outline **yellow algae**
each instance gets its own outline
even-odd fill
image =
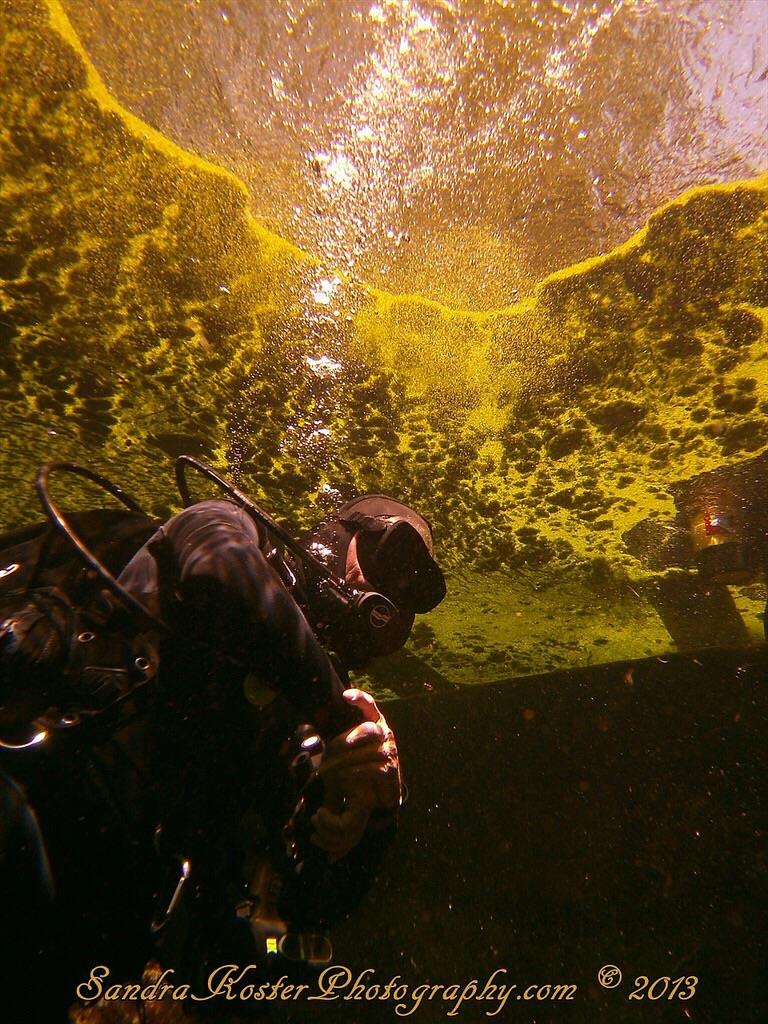
[[[225,169],[180,147],[122,106],[108,90],[81,43],[66,13],[59,0],[44,0],[49,13],[51,27],[75,50],[85,69],[88,91],[104,112],[114,112],[134,135],[165,155],[187,167],[200,169],[226,180],[241,192],[245,201],[249,198],[243,182]],[[278,235],[269,232],[271,244],[288,249],[295,258],[308,259],[308,255]],[[262,233],[264,229],[246,212],[246,218],[250,220],[252,228]]]
[[[694,189],[669,202],[620,248],[548,276],[514,306],[483,312],[448,308],[415,294],[389,295],[334,272],[267,230],[250,216],[245,188],[234,176],[178,148],[118,105],[101,83],[57,1],[0,11],[0,60],[6,85],[0,99],[3,148],[0,157],[0,393],[5,430],[0,445],[6,525],[36,514],[23,483],[47,457],[76,458],[117,478],[159,515],[174,507],[171,458],[183,450],[211,458],[297,530],[352,493],[393,491],[418,504],[434,522],[452,588],[419,655],[440,671],[466,682],[666,649],[672,643],[644,588],[665,568],[650,568],[628,545],[625,536],[642,522],[670,523],[678,514],[671,484],[760,453],[768,444],[768,178]],[[739,599],[754,617],[755,597]]]
[[[683,206],[703,194],[731,193],[738,192],[745,188],[752,190],[768,190],[768,171],[753,179],[691,187],[678,196],[671,198],[654,212],[647,223],[620,245],[616,247],[606,254],[599,254],[553,272],[536,284],[533,290],[535,295],[549,285],[583,275],[593,269],[599,268],[615,257],[628,255],[634,250],[642,247],[647,240],[648,233],[652,226],[669,211]]]

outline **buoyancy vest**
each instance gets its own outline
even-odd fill
[[[115,602],[104,592],[100,578],[84,564],[74,549],[48,521],[0,534],[0,740],[14,746],[28,742],[45,730],[64,729],[101,718],[107,711],[131,698],[155,676],[158,661],[156,637],[143,625],[115,609]],[[141,513],[124,510],[94,509],[69,515],[78,534],[110,572],[116,575],[156,530],[159,522]]]

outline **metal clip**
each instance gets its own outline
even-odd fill
[[[0,739],[0,749],[4,749],[14,751],[24,750],[38,745],[45,741],[48,736],[48,731],[40,728],[31,738],[24,742],[15,744]]]

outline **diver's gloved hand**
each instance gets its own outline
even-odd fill
[[[324,786],[324,802],[311,819],[315,830],[311,842],[327,852],[330,862],[336,861],[350,852],[361,840],[373,811],[395,811],[401,802],[402,786],[398,753],[393,733],[372,697],[360,689],[347,689],[343,695],[345,700],[360,712],[365,721],[336,737],[327,744],[319,770]]]

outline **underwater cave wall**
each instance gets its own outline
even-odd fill
[[[157,515],[175,508],[170,457],[184,451],[208,457],[295,528],[303,528],[340,499],[365,491],[394,491],[417,503],[435,523],[443,560],[453,573],[452,596],[420,639],[420,656],[460,681],[656,651],[671,640],[636,584],[650,573],[622,538],[640,522],[676,516],[672,485],[768,448],[768,178],[692,190],[661,209],[643,230],[614,252],[552,275],[515,307],[487,312],[450,309],[417,296],[381,293],[336,273],[261,226],[249,213],[246,188],[228,173],[183,151],[122,109],[105,90],[56,1],[26,0],[0,6],[0,351],[2,519],[6,526],[37,517],[30,482],[38,463],[54,457],[76,459],[115,477]],[[557,624],[559,651],[552,647],[552,619],[564,611]]]

